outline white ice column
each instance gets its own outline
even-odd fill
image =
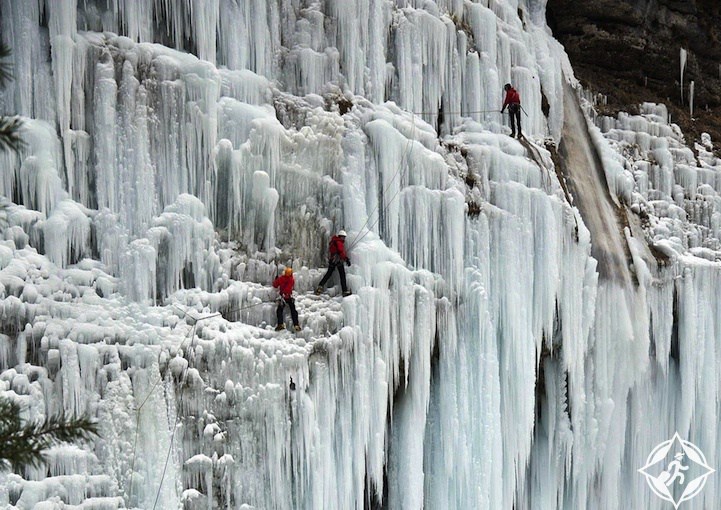
[[[443,276],[451,292],[455,292],[462,279],[463,258],[457,255],[463,251],[465,212],[465,198],[455,190],[443,192],[425,189],[419,186],[414,186],[403,190],[398,198],[400,205],[397,237],[398,241],[398,249],[406,262],[415,268],[423,268]]]
[[[473,36],[476,50],[480,53],[484,53],[488,55],[490,61],[495,67],[497,59],[498,46],[497,27],[498,21],[496,16],[491,9],[481,3],[467,3],[465,6],[465,18],[471,29]]]
[[[411,126],[410,133],[403,135],[385,120],[377,119],[365,124],[364,129],[370,141],[368,158],[372,158],[373,165],[368,167],[367,174],[377,172],[377,176],[369,174],[366,184],[368,189],[366,194],[369,214],[378,215],[378,222],[373,218],[370,224],[378,224],[378,230],[386,239],[386,243],[397,250],[401,245],[401,239],[407,235],[401,231],[404,189],[408,186],[414,186],[436,190],[445,188],[447,173],[447,168],[441,155],[428,150],[414,139],[422,136],[421,126]]]
[[[526,465],[531,453],[531,436],[534,424],[534,412],[535,364],[538,338],[534,338],[532,326],[534,312],[531,307],[533,282],[533,237],[527,225],[527,217],[503,211],[493,213],[490,222],[490,259],[487,267],[489,283],[488,291],[491,301],[489,309],[495,329],[495,341],[497,342],[501,396],[501,417],[504,459],[502,481],[504,503],[512,502],[517,489],[519,470]]]
[[[181,142],[185,150],[185,160],[188,166],[189,178],[189,192],[199,198],[208,208],[211,217],[214,212],[214,202],[212,198],[212,189],[214,169],[213,153],[217,142],[218,124],[217,113],[220,90],[220,75],[215,67],[207,63],[199,61],[193,65],[184,68],[183,77],[185,84],[185,121],[186,125],[185,138]]]
[[[122,33],[131,39],[137,42],[148,42],[153,40],[153,27],[154,21],[153,16],[154,6],[157,2],[138,0],[117,0],[116,22],[120,26],[114,31],[118,32],[119,28],[123,28]]]
[[[396,394],[391,422],[387,460],[388,484],[388,499],[386,503],[392,508],[415,509],[420,510],[424,508],[424,440],[430,394],[431,370],[431,355],[437,331],[434,295],[418,285],[415,294],[415,306],[410,317],[404,318],[413,322],[413,344],[410,360],[405,360],[405,380],[401,379]]]
[[[446,508],[456,510],[475,507],[484,508],[505,508],[501,481],[504,474],[504,462],[501,419],[501,386],[498,349],[489,312],[488,273],[477,268],[487,265],[490,255],[488,222],[483,215],[477,220],[469,221],[466,226],[466,268],[464,277],[463,304],[457,312],[448,302],[439,306],[438,337],[439,359],[432,376],[433,386],[426,435],[424,467],[426,471],[425,484],[425,503],[427,508]]]
[[[244,2],[234,2],[220,1],[217,25],[218,27],[218,49],[219,61],[232,69],[248,69],[256,73],[270,78],[275,76],[276,64],[274,57],[281,44],[281,33],[290,35],[294,29],[296,9],[290,0],[267,1],[263,0],[251,0]]]
[[[136,239],[130,243],[123,253],[118,257],[120,262],[119,275],[121,279],[123,292],[131,301],[154,303],[157,295],[156,284],[156,278],[157,250],[148,239]]]
[[[131,391],[133,398],[129,406],[127,401],[118,401],[115,413],[106,405],[103,410],[108,418],[107,425],[113,435],[117,435],[118,446],[125,443],[127,449],[123,451],[116,448],[111,450],[118,459],[118,465],[126,467],[127,471],[116,473],[129,503],[140,508],[151,508],[157,504],[159,508],[178,508],[179,502],[180,463],[182,458],[182,425],[176,430],[172,446],[171,439],[176,423],[176,413],[182,411],[175,405],[179,388],[168,379],[156,383],[161,377],[157,363],[147,360],[148,368],[135,370],[132,380],[132,388],[124,388]],[[113,388],[115,400],[120,398],[120,388]],[[118,382],[128,386],[128,382],[124,377]],[[170,456],[166,467],[166,458]]]
[[[164,298],[180,288],[197,287],[204,289],[210,289],[219,271],[219,262],[213,246],[215,232],[212,224],[207,217],[204,204],[194,196],[184,193],[172,204],[166,207],[163,214],[154,219],[146,234],[157,254],[158,288],[158,297]]]
[[[423,10],[409,10],[402,14],[397,14],[397,27],[394,32],[397,71],[398,75],[398,102],[406,110],[421,113],[424,119],[435,125],[446,83],[447,59],[452,58],[452,51],[455,47],[455,36],[452,40],[454,46],[449,48],[448,30],[454,30],[453,25],[448,26],[438,18]]]
[[[463,85],[463,95],[464,99],[463,108],[464,115],[468,116],[478,122],[482,119],[481,111],[483,110],[482,104],[484,104],[482,100],[482,85],[479,56],[477,52],[471,52],[466,55],[465,70]]]
[[[86,256],[90,251],[89,243],[90,239],[90,220],[80,205],[69,199],[65,199],[58,204],[43,225],[44,243],[45,251],[49,259],[59,266],[64,267],[70,263],[74,263]]]
[[[367,67],[370,73],[370,77],[366,92],[367,97],[374,103],[381,103],[385,98],[386,85],[389,80],[386,58],[386,34],[391,20],[391,6],[386,1],[370,0],[369,19],[367,61]]]
[[[216,60],[216,41],[218,38],[216,32],[218,26],[219,14],[219,4],[220,0],[190,0],[189,4],[190,10],[190,26],[193,30],[193,37],[197,47],[197,55],[201,60],[205,60],[215,64]]]
[[[261,250],[267,251],[275,245],[275,215],[279,197],[276,189],[270,187],[270,180],[267,173],[260,171],[256,171],[253,176],[252,185],[252,205],[251,203],[253,217],[251,221],[254,225],[254,232],[252,245]]]
[[[192,127],[186,120],[186,99],[184,82],[179,79],[180,72],[175,62],[157,59],[153,62],[154,71],[158,74],[158,82],[150,97],[151,101],[149,105],[152,109],[153,129],[150,130],[151,143],[154,150],[150,153],[156,174],[155,178],[159,210],[170,204],[181,194],[190,192],[190,171],[188,163],[189,156],[183,143],[186,138],[186,131]]]
[[[117,96],[118,88],[115,80],[113,58],[109,52],[104,52],[96,65],[94,99],[95,124],[92,128],[94,140],[96,187],[96,198],[99,209],[107,208],[114,212],[119,212],[120,202],[120,192],[118,178],[118,158],[116,138],[117,122]]]
[[[116,141],[120,150],[116,153],[118,174],[110,177],[116,181],[114,186],[120,189],[120,212],[124,224],[132,235],[138,235],[146,229],[155,210],[155,171],[151,164],[149,152],[148,95],[145,86],[140,84],[136,77],[136,69],[129,59],[124,61],[122,68],[122,76],[118,94],[118,128]]]
[[[346,79],[349,87],[355,94],[365,95],[365,64],[368,42],[368,26],[370,21],[369,12],[372,7],[372,2],[366,1],[331,0],[327,5],[329,18],[335,22],[335,33],[331,32],[334,41],[334,45],[339,51],[340,68]]]
[[[28,121],[27,131],[30,139],[29,155],[23,159],[18,173],[22,203],[30,209],[35,209],[47,215],[51,212],[58,202],[62,200],[65,195],[62,185],[62,181],[58,173],[58,166],[61,162],[58,156],[59,150],[55,153],[53,149],[58,148],[57,139],[47,124]]]
[[[3,0],[0,5],[0,9],[3,14],[0,21],[6,44],[11,47],[13,59],[13,81],[5,86],[3,93],[3,113],[10,114],[19,114],[24,116],[55,120],[55,116],[49,116],[55,111],[51,93],[46,94],[43,100],[49,103],[42,113],[34,111],[35,90],[41,82],[48,86],[46,80],[50,75],[50,64],[44,62],[47,58],[40,59],[41,47],[48,45],[47,37],[41,37],[41,30],[38,23],[42,1],[17,2],[13,0]]]
[[[59,0],[48,4],[49,14],[50,40],[52,51],[52,68],[55,85],[55,94],[58,126],[63,143],[65,179],[68,191],[73,197],[75,185],[74,179],[75,173],[73,164],[74,160],[72,153],[72,139],[70,131],[71,111],[71,91],[73,76],[73,56],[75,44],[77,0]]]

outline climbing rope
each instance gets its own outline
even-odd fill
[[[403,168],[404,160],[409,157],[412,150],[412,144],[416,127],[415,122],[415,115],[439,115],[442,113],[444,115],[456,114],[461,115],[487,113],[503,113],[499,110],[480,110],[457,112],[459,111],[427,112],[413,112],[412,121],[412,131],[405,148],[404,153],[400,160],[398,169],[384,191],[383,195],[385,195]],[[377,204],[369,214],[364,224],[363,224],[354,238],[349,244],[349,250],[358,244],[372,229],[377,224],[381,217],[380,213],[362,236],[361,233],[366,226],[378,207]],[[395,198],[401,192],[400,186],[396,192],[381,210],[385,212]],[[410,168],[410,164],[407,163],[404,171],[401,177],[401,181]],[[526,116],[529,116],[521,104],[519,105]]]
[[[161,375],[153,384],[140,405],[136,410],[136,427],[134,440],[132,457],[130,475],[130,480],[128,498],[128,502],[131,503],[133,493],[134,471],[136,456],[138,435],[140,426],[140,412],[149,399],[155,389],[162,379]],[[179,349],[182,350],[187,340],[191,338],[191,334],[194,330],[195,325],[189,331],[189,333],[180,344]]]
[[[411,135],[407,140],[404,150],[400,159],[398,168],[385,188],[384,188],[382,196],[386,194],[397,177],[402,170],[404,161],[410,153],[410,150],[413,139],[413,133],[415,130],[415,116],[413,115],[411,119],[412,121],[412,131]],[[363,225],[361,226],[356,235],[349,245],[348,250],[349,250],[359,242],[362,237],[358,239],[362,230],[368,225],[368,223],[378,208],[378,204],[376,204],[367,217]],[[376,223],[380,217],[380,212],[377,219],[369,229]],[[410,167],[408,164],[406,168]]]
[[[380,211],[386,212],[391,203],[400,192],[402,188],[401,185],[403,179],[410,168],[410,162],[408,161],[402,174],[404,160],[409,159],[412,151],[412,143],[414,140],[416,127],[415,120],[415,115],[411,117],[412,123],[412,129],[398,167],[392,178],[386,187],[383,192],[383,197],[387,193],[398,175],[400,174],[400,179],[399,186],[397,191],[379,212],[375,220],[361,237],[361,233],[378,207],[378,203],[368,216],[365,222],[349,245],[348,250],[352,249],[356,245],[367,235],[378,222],[381,217]]]
[[[418,115],[461,115],[461,116],[470,114],[491,113],[503,113],[499,110],[494,109],[490,110],[486,110],[456,111],[451,111],[419,112],[412,112],[413,114]]]
[[[136,410],[136,427],[134,440],[130,474],[130,480],[128,496],[129,503],[132,500],[134,480],[134,471],[137,449],[137,443],[140,425],[140,412],[148,401],[156,388],[163,379],[161,375],[153,384],[141,403]],[[192,327],[179,346],[179,351],[183,349],[189,339],[191,351],[195,340],[195,334],[198,322],[223,315],[219,312],[200,317],[195,317],[173,303],[173,306],[192,319],[193,323]],[[179,410],[182,403],[183,394],[185,385],[182,385],[179,397],[179,407],[176,413],[176,420],[175,425],[171,434],[171,440],[165,462],[163,472],[153,508],[155,509],[163,482],[165,474],[167,470],[167,466],[175,435],[180,414]],[[188,372],[186,368],[183,375]]]
[[[412,127],[397,169],[383,191],[383,197],[387,194],[396,179],[400,176],[401,183],[410,168],[410,158],[416,130],[415,115],[462,115],[496,113],[504,113],[499,110],[494,109],[490,110],[482,110],[419,112],[412,112]],[[400,184],[392,197],[379,209],[380,201],[369,213],[366,220],[350,244],[348,249],[352,249],[369,234],[381,218],[380,211],[385,213],[403,188]],[[183,350],[189,339],[191,351],[195,342],[195,338],[198,322],[212,318],[254,308],[264,304],[272,303],[276,299],[272,299],[245,306],[230,309],[200,317],[195,317],[175,305],[173,305],[194,321],[192,327],[181,343],[178,349]],[[129,491],[128,497],[130,501],[133,497],[134,472],[140,421],[140,413],[162,379],[160,376],[154,383],[136,410],[136,427],[131,465]],[[167,469],[168,463],[180,417],[185,387],[182,383],[178,398],[179,402],[174,425],[161,477],[153,507],[154,510],[157,505]],[[374,221],[369,226],[368,223],[376,210],[380,210]],[[188,366],[184,371],[180,379],[187,374]],[[522,111],[528,116],[527,112],[521,107]],[[366,231],[361,235],[366,226]]]
[[[181,382],[181,386],[178,401],[178,406],[176,410],[176,418],[167,452],[163,470],[156,495],[155,501],[153,506],[153,510],[156,508],[166,472],[172,447],[174,443],[174,439],[180,418],[180,410],[182,409],[183,397],[186,385]],[[186,312],[185,313],[194,321],[191,333],[192,338],[189,350],[192,350],[195,340],[197,324],[201,321],[223,315],[219,312],[200,317],[195,317]],[[187,376],[188,369],[190,368],[190,360],[188,360],[188,367],[186,367],[184,372],[181,376],[180,381],[182,381],[183,376]],[[175,308],[181,309],[174,304]]]
[[[182,408],[182,404],[183,396],[186,385],[182,381],[184,375],[187,375],[188,368],[190,367],[190,360],[188,360],[188,365],[179,380],[181,383],[178,406],[176,409],[176,417],[171,436],[161,477],[153,506],[153,510],[155,510],[163,484],[168,464],[171,451],[174,443],[174,439],[180,418],[180,412]],[[190,348],[192,350],[195,339],[195,334],[198,322],[205,319],[206,317],[195,319],[191,332],[192,338]]]

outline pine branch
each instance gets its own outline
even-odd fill
[[[18,116],[10,117],[0,116],[0,150],[10,150],[17,153],[26,145],[24,140],[19,136],[24,122]],[[8,62],[1,61],[10,56],[12,52],[9,46],[3,42],[0,42],[0,89],[5,87],[12,79],[12,64]]]
[[[23,430],[19,437],[29,440],[46,440],[50,443],[67,442],[78,440],[87,440],[93,435],[97,435],[97,428],[96,423],[87,417],[74,418],[68,421],[64,421],[62,417],[54,417],[42,424],[37,424],[30,428]]]
[[[12,64],[8,62],[0,62],[0,88],[4,87],[13,79],[12,70]],[[12,52],[10,48],[7,44],[0,42],[0,60],[4,59],[10,56]]]
[[[21,138],[20,133],[23,126],[23,121],[19,116],[9,117],[2,116],[4,117],[0,117],[0,150],[10,150],[18,152],[26,146],[25,141]]]
[[[20,411],[20,406],[12,400],[7,398],[0,398],[0,430],[4,430],[11,426],[18,418]]]
[[[20,416],[20,406],[12,400],[0,397],[0,465],[11,466],[13,470],[18,470],[24,466],[38,466],[42,461],[43,453],[53,445],[64,442],[72,442],[89,439],[97,434],[97,424],[87,416],[67,419],[61,416],[52,417],[43,423],[22,423]]]

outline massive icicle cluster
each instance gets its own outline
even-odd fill
[[[0,474],[0,506],[12,508],[177,508],[358,509],[377,503],[386,508],[508,509],[663,508],[637,472],[654,445],[678,432],[719,460],[721,308],[721,165],[708,138],[690,150],[660,105],[645,104],[639,116],[597,117],[584,101],[586,116],[569,114],[579,99],[563,85],[573,75],[562,48],[549,36],[543,0],[332,1],[78,0],[2,0],[0,26],[14,53],[14,80],[0,96],[0,111],[26,116],[21,153],[0,152],[0,372],[2,394],[23,403],[27,420],[59,413],[89,413],[99,419],[100,437],[91,444],[55,447],[41,467]],[[349,231],[351,298],[310,294],[322,273],[328,237],[341,227]],[[302,333],[273,333],[275,292],[269,285],[280,264],[295,267]],[[512,81],[523,98],[525,144],[511,139],[498,111],[503,83]],[[599,269],[601,246],[613,246],[624,277],[612,278]],[[719,499],[718,485],[712,480],[688,508],[709,508]],[[603,197],[611,213],[583,218],[593,196]],[[583,155],[562,134],[572,130],[585,145]]]

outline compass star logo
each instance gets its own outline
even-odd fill
[[[656,446],[649,455],[645,466],[637,470],[645,476],[648,484],[656,495],[662,499],[671,502],[677,510],[682,502],[692,499],[701,492],[708,478],[715,470],[709,466],[703,453],[697,446],[690,442],[681,439],[677,431],[672,439],[663,442]]]

